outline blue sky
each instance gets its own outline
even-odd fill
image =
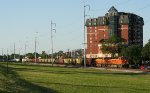
[[[0,49],[1,51],[3,47],[6,54],[6,49],[8,49],[10,54],[13,50],[13,45],[15,42],[16,48],[16,53],[18,53],[20,48],[22,55],[24,52],[25,48],[25,44],[28,44],[27,48],[27,52],[34,52],[34,42],[36,34],[34,33],[38,32],[37,36],[38,38],[38,52],[41,53],[41,51],[45,51],[49,53],[51,53],[50,31],[50,24],[51,20],[55,23],[57,24],[56,29],[56,33],[53,33],[54,45],[54,51],[58,51],[61,50],[66,51],[69,49],[71,50],[76,49],[83,48],[83,2],[84,0],[0,0],[0,33],[1,31],[0,38]],[[144,45],[150,38],[150,32],[149,34],[150,28],[150,11],[149,13],[150,7],[150,0],[85,0],[87,4],[91,5],[91,11],[86,11],[86,13],[91,16],[87,16],[90,17],[96,17],[105,15],[111,6],[115,6],[118,11],[134,13],[144,18],[145,24],[143,30],[144,28]]]

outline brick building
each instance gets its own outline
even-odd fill
[[[122,38],[127,45],[139,44],[139,45],[143,46],[143,27],[144,23],[143,18],[135,14],[131,13],[119,12],[112,6],[105,15],[106,16],[101,16],[97,18],[90,18],[86,20],[87,34],[87,46],[86,57],[89,58],[107,57],[111,57],[111,55],[109,54],[103,54],[101,50],[102,46],[102,41],[105,40],[109,39],[112,35],[116,35]]]

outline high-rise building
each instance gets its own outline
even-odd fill
[[[107,54],[103,54],[101,50],[102,46],[102,42],[105,40],[108,40],[111,36],[115,35],[122,38],[124,43],[128,44],[126,45],[130,45],[137,44],[143,46],[143,27],[144,23],[143,18],[137,15],[132,13],[118,12],[117,9],[116,10],[114,6],[112,6],[105,15],[106,16],[100,16],[97,18],[90,18],[86,20],[87,34],[87,44],[86,57],[89,58],[109,57],[111,57],[111,55]]]

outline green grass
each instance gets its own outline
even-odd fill
[[[150,93],[150,75],[148,74],[142,74],[124,73],[107,71],[103,71],[94,69],[86,68],[87,69],[79,68],[71,68],[55,67],[45,66],[33,65],[21,64],[13,63],[9,63],[9,71],[7,75],[6,70],[6,63],[1,63],[0,61],[0,93]]]

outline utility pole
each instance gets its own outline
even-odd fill
[[[35,41],[35,56],[34,54],[35,59],[35,63],[37,63],[37,53],[36,55],[37,51],[37,48],[36,50],[37,46],[37,36],[38,32],[36,32]]]
[[[19,51],[19,62],[21,62],[21,53],[20,53],[22,49],[21,46],[18,46],[20,47],[17,49],[19,49],[18,53]],[[19,45],[20,45],[21,45],[21,41],[19,39]]]
[[[85,23],[86,19],[85,19],[87,15],[86,14],[86,7],[88,7],[89,8],[89,12],[90,10],[90,5],[85,5],[85,1],[84,4],[84,67],[86,67],[86,33],[85,28],[86,30]]]
[[[19,48],[19,61],[21,62],[20,58],[21,60],[20,56],[21,58],[20,54],[21,48]]]
[[[8,48],[7,50],[7,75],[8,73],[8,59],[9,59]]]
[[[11,61],[13,57],[12,56],[13,52],[11,47],[11,45],[9,50],[10,52],[10,59]]]
[[[56,23],[53,23],[51,20],[51,45],[52,49],[51,47],[52,55],[51,53],[52,65],[53,67],[53,61],[54,63],[53,56],[53,32],[54,30],[56,34],[56,29],[52,28],[55,27],[56,27]]]
[[[24,52],[25,50],[24,55],[24,62],[26,62],[26,58],[27,52],[27,40],[25,43],[25,48]]]
[[[2,47],[2,62],[4,60],[3,49]]]
[[[25,49],[24,60],[26,56],[26,50],[27,46],[25,42]]]
[[[14,61],[16,59],[15,54],[15,42],[14,45]]]

